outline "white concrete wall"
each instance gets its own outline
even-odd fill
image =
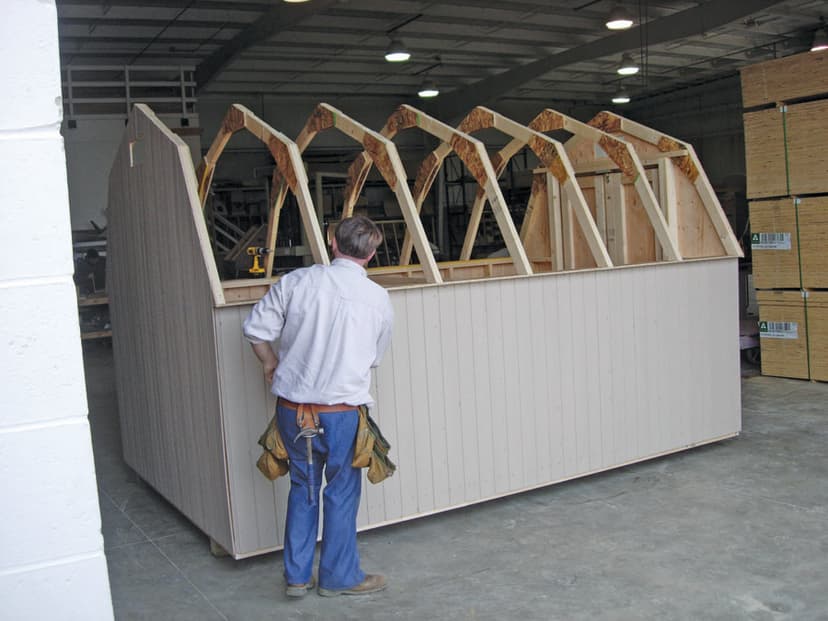
[[[74,286],[65,157],[59,129],[62,115],[56,11],[53,0],[5,0],[0,32],[0,82],[4,86],[0,102],[0,203],[3,215],[0,230],[0,416],[0,496],[3,500],[0,546],[0,617],[11,620],[68,619],[88,620],[111,619],[113,615],[104,553],[87,410]]]

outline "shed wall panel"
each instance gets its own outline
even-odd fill
[[[199,235],[204,227],[195,199],[195,179],[187,146],[158,121],[138,109],[134,110],[110,176],[108,282],[121,427],[125,460],[140,476],[223,546],[231,546],[218,385],[216,381],[217,352],[213,329],[213,290]]]
[[[365,483],[359,528],[404,520],[580,476],[737,434],[740,429],[737,274],[736,258],[461,283],[390,291],[396,315],[393,345],[374,375],[375,416],[392,444],[391,456],[400,466],[395,476],[376,486]],[[255,453],[244,458],[243,442],[253,447],[271,412],[271,399],[260,390],[251,390],[244,410],[225,411],[228,446],[238,447],[228,465],[232,481],[250,478],[270,486],[255,469]],[[246,530],[238,556],[280,547],[284,497],[260,511],[249,510],[259,502],[246,483],[232,489],[234,522]],[[223,326],[222,347],[238,349],[242,321],[250,306],[215,309]],[[225,375],[231,366],[261,382],[261,372],[249,346],[243,344],[240,361],[221,367],[223,385],[240,379]]]

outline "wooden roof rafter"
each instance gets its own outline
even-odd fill
[[[571,205],[596,265],[600,267],[611,267],[613,263],[603,241],[581,190],[576,181],[575,173],[562,144],[530,127],[524,126],[486,107],[477,106],[461,122],[457,129],[469,133],[494,128],[512,137],[511,141],[491,159],[498,177],[502,174],[511,158],[525,146],[529,147],[547,170],[557,181]],[[469,258],[487,197],[478,192],[474,204],[460,259]],[[533,202],[531,198],[521,231],[521,240],[525,241],[541,215],[541,211],[533,208]]]
[[[335,128],[354,139],[364,147],[364,151],[351,166],[352,172],[356,163],[364,160],[376,164],[379,171],[394,193],[399,203],[407,227],[406,238],[413,238],[413,244],[417,251],[427,283],[442,283],[443,279],[438,268],[419,216],[419,212],[407,183],[407,176],[395,145],[388,137],[373,131],[326,103],[320,103],[311,115],[297,138],[296,143],[301,154],[318,133],[328,129]],[[346,191],[346,201],[342,217],[351,216],[353,209],[353,203],[349,204]],[[283,200],[283,191],[277,200]]]
[[[386,138],[393,138],[401,130],[418,127],[442,142],[420,165],[412,192],[418,214],[444,160],[451,152],[455,152],[471,173],[490,202],[503,238],[518,274],[532,274],[533,270],[497,182],[497,178],[483,143],[411,106],[403,104],[388,119],[381,132]],[[345,210],[352,210],[373,163],[369,152],[360,155],[351,166],[345,194]],[[400,265],[407,265],[411,260],[412,245],[410,231],[407,230],[400,256]]]
[[[743,253],[717,198],[715,192],[706,175],[698,157],[692,145],[608,111],[602,111],[589,121],[588,125],[614,135],[621,136],[625,141],[630,142],[641,155],[660,155],[671,162],[684,180],[686,186],[696,193],[718,238],[718,242],[727,256],[742,257]],[[693,235],[692,239],[698,239],[701,235]],[[699,256],[709,255],[709,251]]]
[[[323,264],[330,264],[326,247],[310,194],[308,180],[299,150],[293,141],[268,125],[247,108],[239,104],[233,104],[225,115],[218,133],[199,166],[197,176],[199,181],[198,194],[203,211],[207,195],[212,182],[218,160],[232,136],[244,128],[266,145],[275,162],[272,187],[278,189],[278,198],[271,203],[268,216],[267,245],[270,251],[265,258],[265,277],[271,276],[274,260],[279,218],[287,189],[291,190],[296,197],[303,224],[314,261]]]
[[[601,148],[624,175],[632,179],[634,187],[646,212],[647,216],[666,259],[672,261],[683,260],[679,249],[675,221],[668,222],[648,180],[642,163],[634,148],[626,141],[547,107],[529,123],[529,127],[540,132],[564,130]]]

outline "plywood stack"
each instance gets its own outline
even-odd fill
[[[828,153],[825,149],[828,137],[828,51],[804,53],[751,66],[742,71],[742,78],[747,175],[747,195],[750,200],[750,218],[752,235],[753,277],[760,308],[760,328],[763,374],[828,381],[828,258],[825,253],[828,236]]]

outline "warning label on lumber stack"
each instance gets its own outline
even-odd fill
[[[754,250],[791,250],[791,233],[752,233],[751,238],[751,248]]]
[[[760,338],[794,339],[798,339],[798,324],[795,322],[785,322],[759,321],[759,328]]]

